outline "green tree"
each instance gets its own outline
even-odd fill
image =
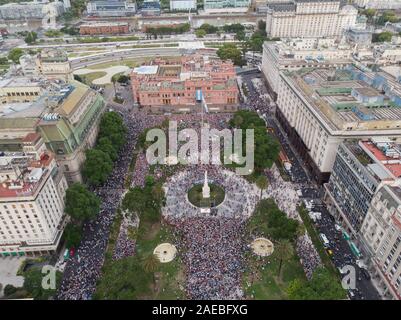
[[[123,210],[127,210],[132,213],[135,213],[140,214],[144,212],[147,206],[148,198],[148,197],[143,191],[140,187],[134,187],[134,188],[130,190],[126,194],[122,202],[122,206]]]
[[[259,20],[258,23],[258,31],[264,32],[264,35],[266,35],[266,21],[262,20]]]
[[[388,31],[387,31],[380,33],[374,36],[373,42],[390,42],[392,38],[392,33]]]
[[[160,265],[160,261],[159,260],[155,254],[149,254],[142,259],[142,267],[145,272],[148,273],[152,274],[154,286],[155,286],[155,272],[159,269]]]
[[[56,293],[56,289],[44,289],[42,285],[42,281],[44,274],[42,274],[41,269],[37,268],[31,268],[24,273],[24,282],[23,287],[29,294],[32,298],[40,300],[46,300],[53,296]],[[62,273],[56,270],[56,287],[58,287],[61,281]]]
[[[236,24],[227,24],[223,26],[223,30],[228,33],[233,33],[244,32],[245,30],[245,26],[239,23],[234,23]]]
[[[207,35],[208,34],[213,34],[217,32],[218,31],[218,27],[211,25],[207,23],[205,23],[201,25],[199,29],[201,29],[205,31]]]
[[[33,31],[29,32],[28,32],[24,39],[24,41],[28,44],[32,44],[36,42],[37,37],[37,33]]]
[[[99,186],[105,182],[112,171],[113,167],[112,161],[109,155],[102,151],[98,149],[91,149],[86,151],[86,159],[82,171],[83,175],[89,184],[95,186]]]
[[[95,194],[91,192],[82,184],[78,183],[73,183],[66,191],[65,211],[74,221],[81,222],[90,219],[94,218],[98,213],[100,209],[100,200]]]
[[[267,189],[268,185],[268,182],[266,176],[262,175],[260,175],[256,180],[255,182],[257,186],[260,190],[260,198],[262,198],[262,194],[263,190]]]
[[[127,129],[124,123],[122,117],[118,113],[113,111],[114,112],[108,112],[103,115],[99,125],[99,142],[102,137],[107,137],[117,152],[119,151],[121,147],[126,141],[126,137]]]
[[[129,81],[129,77],[126,75],[119,75],[118,80],[117,78],[117,82],[122,83],[127,83]]]
[[[4,288],[4,295],[7,297],[17,292],[18,288],[17,288],[14,286],[10,284],[7,284]]]
[[[293,246],[291,242],[287,240],[283,240],[276,244],[274,250],[275,255],[279,260],[279,262],[278,275],[281,280],[282,277],[282,265],[284,261],[288,261],[292,258],[294,254],[294,250]]]
[[[207,34],[205,30],[203,29],[197,29],[195,32],[195,33],[198,38],[202,38]]]
[[[262,172],[265,168],[270,168],[277,159],[280,149],[280,145],[277,140],[277,139],[267,133],[265,123],[256,112],[245,110],[240,110],[235,113],[233,119],[230,120],[230,126],[233,127],[243,129],[243,142],[245,145],[246,137],[245,139],[246,129],[254,129],[254,138],[255,144],[254,159],[255,171],[258,173]],[[237,121],[237,117],[242,117],[242,123],[238,125]]]
[[[231,60],[236,65],[241,66],[245,64],[244,60],[241,53],[241,49],[240,51],[235,44],[231,43],[226,43],[217,50],[217,54],[221,60]]]
[[[344,299],[346,295],[346,291],[342,287],[340,282],[337,276],[331,273],[326,268],[320,267],[314,271],[311,280],[307,281],[303,281],[297,280],[292,281],[289,286],[287,292],[289,299],[296,300],[333,300]]]
[[[96,145],[96,149],[98,149],[109,155],[110,159],[113,161],[117,160],[118,156],[118,152],[117,151],[108,137],[101,137],[98,141]]]
[[[108,265],[107,272],[103,272],[101,281],[97,284],[96,291],[93,298],[97,300],[119,300],[117,299],[128,300],[136,297],[145,295],[150,293],[151,274],[144,271],[137,256],[133,256],[115,261],[111,264]]]
[[[152,187],[152,191],[153,197],[159,201],[163,200],[163,199],[165,195],[164,190],[161,184],[159,183]]]
[[[24,53],[22,49],[18,48],[14,48],[10,50],[8,55],[8,59],[13,61],[14,63],[19,64],[19,60],[20,58]]]
[[[82,235],[82,231],[81,227],[72,223],[70,223],[65,227],[63,235],[65,240],[65,243],[67,248],[76,247],[78,246],[81,240]]]

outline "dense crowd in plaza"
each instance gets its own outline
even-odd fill
[[[156,178],[161,178],[167,169],[171,171],[166,183],[166,205],[162,211],[163,217],[183,232],[178,248],[185,247],[183,260],[187,269],[187,281],[186,290],[188,297],[195,299],[237,299],[243,297],[241,286],[241,256],[246,248],[242,236],[244,222],[252,213],[259,198],[258,189],[233,172],[214,165],[196,165],[186,166],[184,171],[180,165],[157,167],[154,172]],[[124,112],[124,118],[128,131],[127,143],[123,147],[115,164],[113,172],[105,184],[93,191],[102,199],[101,210],[96,219],[85,224],[83,237],[75,256],[71,258],[65,269],[63,280],[57,296],[58,299],[90,299],[95,291],[96,283],[100,276],[111,225],[123,195],[134,148],[141,133],[147,128],[161,126],[166,117],[162,115],[150,115],[137,110],[130,113]],[[225,199],[213,212],[214,216],[200,217],[200,208],[195,207],[187,201],[187,191],[195,183],[203,183],[205,169],[208,173],[209,181],[223,187],[225,191]],[[294,189],[282,180],[278,171],[275,169],[267,172],[269,179],[269,186],[264,195],[275,198],[280,209],[287,213],[289,217],[299,220],[296,206],[298,199]],[[136,244],[128,236],[128,226],[124,220],[120,228],[113,254],[113,259],[120,259],[134,254]],[[318,264],[313,245],[309,244],[310,239],[306,236],[297,242],[297,251],[307,274]],[[143,152],[138,154],[131,178],[131,186],[142,186],[149,170],[149,165]],[[170,115],[168,119],[178,121],[178,130],[191,127],[200,133],[200,115]],[[230,114],[204,114],[204,120],[210,127],[220,130],[226,127]],[[263,108],[268,103],[250,97],[247,102],[254,104],[254,108]]]
[[[313,273],[316,268],[322,265],[322,261],[311,240],[309,236],[306,234],[297,238],[296,245],[296,250],[299,257],[307,278],[310,279]]]
[[[136,229],[139,223],[139,219],[137,215],[133,215],[128,217],[124,216],[120,226],[119,232],[114,249],[112,259],[117,260],[125,258],[134,255],[135,251],[135,240],[130,237],[129,232],[130,228],[132,229]]]
[[[234,218],[238,217],[247,218],[252,214],[258,200],[256,188],[251,185],[245,180],[231,171],[227,170],[222,170],[221,167],[210,165],[201,165],[197,166],[191,166],[188,170],[182,171],[167,180],[165,187],[167,191],[166,196],[166,204],[162,212],[163,216],[168,219],[170,217],[193,217],[205,215],[201,210],[190,203],[187,199],[187,191],[195,184],[203,184],[204,180],[204,172],[207,171],[209,183],[213,183],[222,187],[225,191],[225,198],[223,202],[215,208],[215,216],[220,217]]]
[[[76,299],[90,299],[96,288],[96,283],[101,274],[101,270],[104,260],[104,256],[107,245],[109,235],[110,227],[113,222],[116,210],[120,203],[124,192],[124,186],[135,145],[139,136],[146,128],[154,126],[154,121],[153,117],[147,117],[142,111],[124,115],[125,124],[128,130],[127,141],[120,151],[118,160],[115,162],[113,171],[106,182],[94,191],[101,199],[101,210],[94,221],[88,221],[84,226],[82,239],[79,247],[77,248],[75,256],[70,259],[65,269],[63,280],[58,292],[57,297],[59,299],[78,300]],[[125,248],[130,244],[123,244],[119,243],[119,247],[123,252],[115,251],[114,254],[117,257],[124,254]],[[127,236],[125,241],[129,241]]]
[[[185,218],[179,219],[172,219],[171,221],[182,233],[181,242],[177,245],[186,249],[183,255],[183,260],[186,266],[187,276],[185,289],[188,298],[200,300],[241,299],[243,295],[241,280],[241,275],[243,271],[242,260],[243,251],[245,250],[244,242],[242,238],[244,224],[242,219],[226,218]]]

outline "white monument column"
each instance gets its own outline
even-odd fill
[[[210,187],[208,186],[207,177],[207,172],[205,169],[205,173],[204,184],[202,190],[202,195],[204,199],[209,198],[210,198]]]

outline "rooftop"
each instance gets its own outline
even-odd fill
[[[80,25],[80,27],[105,27],[122,26],[127,26],[128,24],[128,22],[108,22],[104,21],[106,22],[88,22]]]
[[[384,72],[361,71],[350,64],[342,69],[310,69],[306,68],[298,70],[294,72],[285,72],[285,75],[291,79],[291,83],[301,92],[303,97],[325,121],[333,130],[357,130],[390,129],[400,128],[401,124],[401,86],[399,82],[390,75]]]
[[[35,160],[33,156],[18,153],[12,154],[3,153],[0,157],[1,164],[0,167],[0,173],[6,173],[10,178],[4,178],[0,183],[0,200],[7,198],[22,197],[26,197],[33,196],[49,175],[51,169],[50,165],[54,158],[54,154],[45,152],[41,154],[39,159]]]

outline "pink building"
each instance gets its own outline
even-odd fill
[[[224,62],[217,58],[199,55],[180,56],[180,62],[171,62],[161,59],[155,59],[151,65],[143,66],[134,69],[131,74],[131,80],[134,99],[140,106],[145,108],[154,113],[171,112],[192,112],[201,110],[201,103],[199,100],[199,92],[203,97],[210,112],[231,112],[237,110],[239,89],[238,90],[234,65],[230,62]]]

